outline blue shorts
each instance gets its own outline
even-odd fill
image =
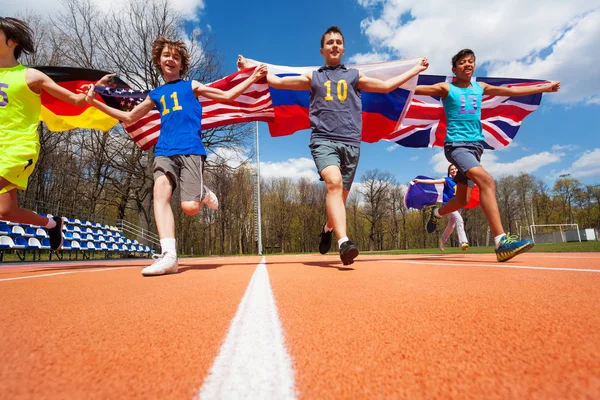
[[[456,175],[453,179],[457,184],[466,184],[470,187],[474,187],[475,183],[466,177],[466,172],[470,169],[480,165],[481,158],[484,148],[482,142],[453,142],[444,144],[444,152],[446,157],[449,162],[457,167],[458,171]]]

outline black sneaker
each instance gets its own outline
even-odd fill
[[[56,222],[56,226],[47,230],[50,244],[50,248],[55,251],[58,251],[62,247],[63,241],[62,231],[63,221],[61,217],[55,216],[52,219]]]
[[[325,254],[329,251],[331,247],[332,237],[333,230],[326,232],[324,231],[325,227],[325,224],[320,234],[320,238],[319,249],[320,254]]]
[[[436,205],[435,205],[430,208],[430,213],[429,218],[426,225],[426,230],[428,233],[432,233],[436,230],[437,226],[437,224],[441,218],[442,217],[439,217],[435,216],[434,211],[440,207]]]
[[[349,240],[345,242],[340,246],[340,257],[344,265],[349,265],[353,263],[355,258],[359,255],[359,248],[351,241]]]

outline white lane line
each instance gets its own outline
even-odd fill
[[[414,261],[394,260],[381,260],[377,262],[400,263],[417,264],[435,266],[449,266],[472,267],[504,268],[513,269],[520,269],[543,270],[560,271],[581,272],[585,272],[600,273],[600,270],[589,269],[567,268],[555,268],[547,267],[527,266],[523,266],[500,264],[487,264],[453,263],[427,262]]]
[[[0,279],[0,282],[5,281],[12,281],[16,280],[29,279],[45,277],[61,275],[81,273],[99,272],[106,271],[110,271],[129,268],[137,268],[134,266],[127,267],[116,267],[84,271],[70,271],[54,273],[35,275],[26,276],[9,278],[4,278]]]
[[[283,330],[279,319],[264,256],[252,277],[231,324],[225,340],[197,397],[197,399],[296,399],[294,376],[291,358],[285,348]]]

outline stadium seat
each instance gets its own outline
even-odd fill
[[[72,249],[71,245],[71,241],[67,240],[64,240],[63,242],[62,249],[67,251]],[[42,240],[42,244],[44,244],[44,240]],[[49,241],[48,244],[49,246]]]
[[[26,249],[28,244],[27,241],[24,237],[20,236],[19,236],[14,239],[14,244],[13,248],[20,249]]]
[[[41,240],[41,248],[45,250],[49,250],[50,248],[50,244],[49,239],[45,238]],[[63,249],[64,247],[64,243],[67,241],[64,241],[63,244]]]
[[[73,239],[78,241],[81,240],[81,236],[78,232],[74,232],[73,231],[72,236]]]
[[[14,243],[11,237],[4,235],[5,236],[0,236],[0,249],[10,249],[14,247]]]
[[[12,229],[10,226],[6,225],[0,225],[0,235],[8,235],[8,236],[12,234]]]
[[[73,240],[71,243],[71,249],[74,250],[79,250],[81,249],[80,245],[78,241]]]
[[[30,249],[41,249],[41,244],[39,240],[36,238],[32,237],[28,240],[27,244],[27,248]]]
[[[36,236],[36,231],[35,229],[31,227],[28,227],[23,230],[25,231],[23,236],[28,237],[32,237],[32,238]]]
[[[41,228],[37,228],[35,233],[36,237],[41,238],[46,238],[47,236],[47,231]]]
[[[25,232],[23,228],[20,226],[16,225],[12,227],[12,236],[21,236],[21,237],[25,236]]]

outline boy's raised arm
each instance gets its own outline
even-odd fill
[[[384,81],[379,79],[368,77],[362,74],[360,75],[359,79],[358,88],[364,91],[380,93],[388,93],[393,90],[394,90],[415,76],[427,69],[429,64],[427,58],[422,58],[419,63],[404,73],[388,79]]]
[[[522,96],[540,93],[549,92],[557,92],[560,88],[560,82],[554,81],[555,82],[550,82],[544,85],[536,86],[519,86],[509,87],[499,86],[495,86],[480,82],[480,84],[484,90],[484,94],[494,96]]]
[[[149,96],[148,96],[140,103],[128,112],[111,107],[95,99],[94,85],[83,85],[89,90],[85,95],[85,101],[99,110],[110,116],[123,122],[130,123],[136,122],[144,116],[156,106]]]
[[[417,85],[414,94],[416,95],[437,96],[441,96],[443,99],[448,94],[449,90],[449,84],[446,82],[442,82],[432,85]]]
[[[255,68],[250,78],[245,80],[234,87],[226,91],[202,84],[196,81],[193,81],[192,85],[195,96],[203,96],[216,101],[232,101],[244,92],[254,83],[258,80],[266,76],[267,72],[267,68],[264,64]]]
[[[302,90],[310,90],[311,86],[312,72],[306,72],[301,75],[297,76],[278,77],[278,76],[268,71],[267,76],[267,81],[270,86],[277,89]],[[241,69],[246,68],[248,65],[247,60],[242,55],[238,55],[237,66]]]

